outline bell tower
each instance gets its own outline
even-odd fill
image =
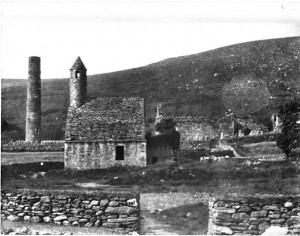
[[[41,80],[40,76],[41,74],[40,61],[40,57],[33,56],[29,58],[28,80],[27,83],[27,93],[26,116],[26,142],[36,142],[41,143]]]
[[[77,58],[72,66],[70,70],[70,106],[77,108],[81,106],[85,103],[87,96],[87,79],[86,72],[87,70],[82,61],[80,57],[77,57]]]

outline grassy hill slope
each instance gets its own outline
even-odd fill
[[[162,102],[164,114],[177,116],[188,115],[208,116],[212,118],[222,117],[226,110],[222,101],[222,87],[228,83],[233,77],[252,73],[266,82],[273,100],[269,106],[264,108],[254,116],[261,120],[266,120],[279,102],[280,96],[290,91],[284,84],[288,85],[293,90],[300,91],[300,37],[293,37],[249,42],[228,46],[209,51],[191,55],[168,59],[142,67],[110,73],[88,76],[88,96],[138,96],[146,98],[146,113],[147,119],[155,117],[156,105]],[[43,139],[59,139],[63,137],[65,123],[69,101],[69,88],[68,79],[42,79],[42,129]],[[26,91],[26,80],[18,80],[2,79],[2,115],[9,123],[16,124],[21,128],[25,129]]]

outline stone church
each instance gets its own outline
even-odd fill
[[[93,99],[87,97],[87,83],[86,68],[79,56],[74,63],[70,70],[70,105],[67,118],[65,137],[65,151],[64,156],[65,168],[78,169],[97,169],[106,168],[117,165],[145,166],[147,162],[145,131],[145,106],[143,98],[135,97],[101,97]]]

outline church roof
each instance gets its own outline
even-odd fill
[[[125,98],[117,97],[101,97],[103,98],[98,98],[91,101],[78,108],[71,107],[69,108],[66,126],[65,141],[75,142],[103,141],[132,141],[145,140],[145,128],[144,99],[136,97]]]
[[[86,70],[86,68],[82,61],[80,57],[77,57],[77,58],[73,64],[71,68],[71,70],[82,69]]]

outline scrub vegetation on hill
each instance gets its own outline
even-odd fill
[[[234,78],[242,78],[250,74],[266,84],[270,95],[270,101],[268,105],[251,114],[257,121],[265,123],[270,122],[271,114],[278,109],[279,104],[291,96],[300,96],[300,72],[299,68],[300,50],[300,37],[291,37],[250,42],[228,46],[209,51],[191,55],[168,59],[142,67],[109,73],[88,76],[88,94],[93,97],[106,96],[137,96],[144,97],[146,102],[146,120],[155,118],[156,104],[161,103],[163,112],[169,116],[181,116],[192,115],[207,116],[212,120],[222,117],[227,110],[223,104],[222,95],[222,89]],[[42,139],[63,139],[69,101],[69,89],[68,78],[62,79],[42,79]],[[8,123],[18,126],[22,131],[16,131],[21,139],[24,135],[26,110],[26,80],[20,80],[2,79],[2,116]]]

